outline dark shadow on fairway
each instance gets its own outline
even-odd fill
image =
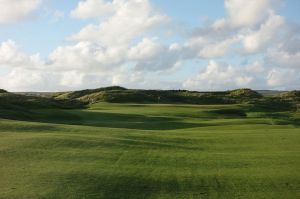
[[[79,198],[100,199],[142,199],[154,198],[162,194],[170,194],[175,196],[179,194],[183,195],[186,193],[194,193],[193,195],[198,197],[209,196],[209,191],[210,187],[205,182],[200,180],[196,186],[187,186],[182,189],[175,176],[169,176],[163,179],[159,178],[152,178],[145,176],[134,174],[127,174],[115,172],[114,174],[110,173],[100,173],[96,174],[82,173],[58,174],[54,173],[46,176],[38,180],[54,187],[54,190],[46,195],[41,196],[42,199],[66,198],[81,199]]]
[[[205,148],[199,144],[195,145],[188,139],[171,139],[159,138],[155,139],[147,137],[148,138],[131,137],[125,136],[117,138],[115,137],[102,138],[98,139],[94,138],[93,139],[75,138],[63,138],[59,137],[55,138],[36,138],[29,141],[24,147],[30,149],[47,149],[45,150],[60,149],[64,150],[67,149],[83,149],[81,150],[90,149],[97,149],[108,148],[117,150],[121,151],[131,149],[149,149],[182,150],[197,150],[201,151]]]
[[[38,124],[26,124],[10,125],[6,123],[0,125],[0,133],[5,132],[52,132],[60,130],[58,127],[52,126],[45,124],[46,125]]]
[[[300,126],[300,118],[294,118],[289,115],[290,114],[282,113],[278,113],[274,112],[276,113],[266,113],[265,116],[274,120],[274,123],[280,125],[286,125],[291,124],[295,126]]]
[[[79,172],[67,173],[49,173],[37,179],[37,183],[45,184],[52,188],[51,192],[45,193],[37,198],[46,199],[66,198],[79,199],[85,198],[92,199],[137,199],[160,198],[188,198],[214,198],[249,198],[249,194],[255,194],[260,198],[271,198],[275,188],[283,195],[288,191],[296,194],[297,188],[290,189],[285,186],[279,187],[275,185],[273,181],[265,177],[253,179],[247,181],[242,177],[232,177],[207,175],[194,177],[188,175],[179,181],[177,175],[169,175],[155,176],[151,177],[151,169],[145,171],[140,170],[130,171],[119,168],[122,171],[101,171],[90,173]]]
[[[145,130],[169,130],[191,128],[204,126],[203,124],[195,123],[191,123],[183,122],[180,118],[168,117],[153,116],[149,116],[134,114],[113,113],[101,112],[96,112],[80,110],[70,110],[72,111],[48,109],[50,110],[46,110],[32,111],[31,117],[9,118],[9,117],[4,119],[11,119],[23,121],[30,121],[48,123],[58,124],[75,125],[80,125],[97,127],[120,128],[132,129]]]

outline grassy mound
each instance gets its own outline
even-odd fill
[[[264,96],[258,92],[250,89],[239,89],[223,92],[201,92],[182,90],[144,90],[128,89],[117,86],[110,87],[69,92],[56,93],[51,96],[56,100],[71,100],[88,105],[100,102],[121,103],[154,103],[177,104],[201,104],[205,105],[214,104],[230,104],[249,103],[256,104],[254,103],[269,105],[273,103],[278,104],[285,104],[299,101],[299,91],[295,91],[287,93],[282,97]]]
[[[0,89],[0,93],[7,93],[7,91],[3,89]]]
[[[256,99],[264,97],[259,93],[256,91],[249,89],[237,89],[235,90],[230,91],[229,96],[234,97],[232,98],[247,99]]]
[[[56,100],[52,98],[41,97],[31,96],[27,96],[11,93],[4,93],[0,94],[0,107],[3,108],[9,108],[16,107],[16,106],[29,109],[34,108],[71,108],[82,107],[82,104],[77,101],[69,100]]]
[[[296,109],[295,103],[290,101],[284,100],[281,98],[275,97],[271,97],[269,98],[265,98],[251,102],[252,106],[251,110],[253,111],[264,112],[270,112],[287,111],[295,111]]]
[[[292,101],[300,102],[300,91],[296,91],[296,90],[294,91],[286,92],[281,94],[280,97],[285,100]]]
[[[110,91],[123,91],[128,89],[118,86],[110,86],[112,87],[107,87],[95,89],[88,89],[79,91],[75,91],[60,93],[54,94],[54,97],[57,99],[76,99],[89,95],[101,92]]]
[[[195,92],[184,90],[144,90],[128,89],[121,87],[111,87],[95,89],[70,92],[58,93],[52,96],[56,99],[62,99],[69,100],[67,99],[77,100],[83,103],[87,104],[91,104],[99,102],[124,103],[175,103],[198,104],[228,104],[235,103],[232,97],[227,96],[228,92]]]
[[[70,108],[76,108],[85,105],[91,105],[100,102],[118,103],[163,104],[200,104],[205,105],[220,104],[218,105],[227,104],[253,104],[254,108],[266,111],[271,111],[275,109],[290,110],[298,104],[299,104],[299,91],[286,92],[279,97],[264,96],[256,91],[249,89],[240,89],[223,92],[199,92],[183,90],[145,90],[127,89],[123,87],[113,86],[114,87],[109,87],[94,89],[89,89],[78,91],[54,93],[45,95],[36,94],[24,95],[18,95],[6,92],[0,93],[2,95],[0,99],[0,107],[7,106],[16,105],[24,107],[32,107],[47,108],[51,107]]]

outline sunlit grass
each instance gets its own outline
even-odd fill
[[[35,110],[31,113],[34,119],[5,120],[0,118],[0,199],[41,198],[148,198],[300,198],[300,145],[300,130],[298,120],[290,119],[298,116],[291,113],[279,113],[273,116],[262,112],[251,112],[243,105],[223,105],[219,106],[119,104],[100,103],[93,105],[90,109],[80,110],[59,110],[53,109]],[[240,115],[241,111],[245,112],[246,116]]]

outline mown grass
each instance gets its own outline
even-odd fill
[[[12,118],[15,120],[0,119],[0,199],[27,199],[86,198],[90,199],[103,198],[212,198],[300,198],[300,140],[299,113],[283,112],[264,112],[252,109],[245,105],[168,105],[120,104],[98,103],[88,109],[76,110],[45,109],[31,110],[31,117]],[[4,109],[1,115],[5,115]]]

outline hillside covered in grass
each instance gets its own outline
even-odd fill
[[[265,96],[255,91],[248,89],[239,89],[230,91],[216,92],[201,92],[182,90],[144,90],[128,89],[118,86],[69,92],[49,93],[11,93],[1,89],[0,96],[0,118],[13,119],[19,119],[29,121],[50,121],[54,120],[58,122],[64,118],[75,118],[74,123],[79,122],[75,119],[78,117],[71,114],[67,111],[55,111],[63,109],[85,109],[90,107],[94,104],[100,103],[141,104],[179,104],[202,105],[240,105],[244,108],[234,109],[216,110],[211,113],[217,115],[223,115],[229,117],[245,117],[254,113],[264,115],[262,117],[275,118],[286,123],[294,123],[297,119],[293,119],[294,115],[299,111],[299,91],[284,92],[273,96]]]
[[[96,89],[78,91],[61,93],[54,94],[54,99],[67,99],[77,100],[84,103],[89,104],[100,102],[125,103],[171,103],[194,104],[231,104],[261,99],[263,96],[257,92],[249,89],[240,89],[231,91],[217,92],[200,92],[184,90],[145,90],[127,89],[122,87],[114,86],[116,87],[111,87]]]
[[[279,111],[296,110],[297,106],[300,102],[298,95],[299,91],[286,92],[271,96],[265,96],[256,91],[249,89],[238,89],[229,91],[211,92],[202,92],[183,90],[146,90],[128,89],[116,86],[114,87],[110,87],[77,91],[58,93],[53,94],[52,97],[57,100],[68,100],[77,101],[82,104],[89,105],[101,102],[116,103],[145,103],[154,104],[152,103],[161,104],[197,104],[202,105],[225,104],[248,104],[253,105],[253,108],[271,111]]]
[[[274,95],[264,95],[259,92],[249,89],[238,89],[229,91],[211,92],[202,92],[183,90],[152,90],[132,89],[128,89],[118,86],[113,86],[111,87],[107,87],[95,89],[89,89],[77,91],[50,93],[10,93],[0,88],[0,108],[25,108],[29,109],[34,108],[78,108],[101,102],[116,103],[124,103],[175,104],[197,104],[201,105],[220,104],[254,104],[257,108],[282,109],[289,110],[295,108],[300,101],[300,91],[281,92],[281,93]]]
[[[0,118],[18,119],[23,118],[30,118],[39,117],[33,114],[32,110],[41,109],[65,109],[82,108],[83,104],[79,101],[70,99],[65,100],[61,99],[56,99],[49,97],[29,96],[18,94],[8,92],[4,90],[0,90]]]

